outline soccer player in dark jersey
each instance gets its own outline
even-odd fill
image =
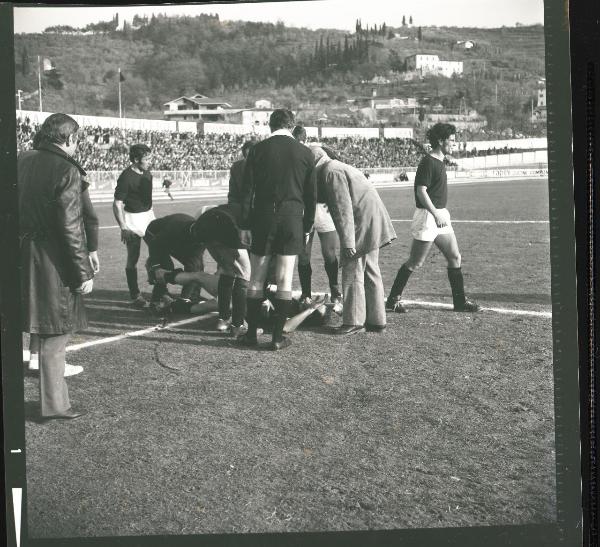
[[[450,219],[450,214],[446,208],[447,200],[447,178],[444,162],[445,157],[452,152],[455,142],[456,127],[450,124],[437,123],[428,130],[427,136],[432,148],[431,152],[423,157],[417,169],[414,186],[416,208],[411,227],[413,239],[409,258],[399,269],[386,303],[386,309],[403,314],[406,310],[401,301],[401,295],[411,274],[423,264],[433,244],[437,246],[447,260],[447,271],[453,298],[454,311],[475,312],[480,310],[480,306],[475,302],[466,299],[465,295],[460,252]]]
[[[126,277],[132,305],[137,308],[145,308],[148,304],[140,292],[137,276],[137,263],[139,259],[141,246],[141,239],[145,234],[147,226],[155,219],[152,207],[152,175],[149,170],[151,151],[149,147],[143,144],[135,144],[130,147],[129,154],[131,165],[120,174],[114,194],[113,212],[121,230],[121,240],[127,247]]]

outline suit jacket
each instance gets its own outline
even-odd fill
[[[87,326],[82,296],[71,291],[93,277],[85,236],[81,177],[85,172],[77,162],[58,147],[50,144],[41,144],[38,149],[24,152],[18,158],[18,178],[22,279],[23,331],[42,334],[64,334]]]
[[[316,199],[316,178],[313,158],[309,149],[290,136],[282,134],[276,134],[256,144],[250,151],[247,157],[243,175],[241,228],[246,229],[251,228],[254,219],[260,221],[266,216],[275,215],[303,217],[304,232],[309,232],[314,222]]]
[[[374,187],[358,169],[336,160],[326,161],[318,171],[318,183],[322,185],[325,201],[331,214],[339,236],[341,248],[355,248],[358,256],[362,256],[389,243],[397,237],[390,217],[377,191]]]

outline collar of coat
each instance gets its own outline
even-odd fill
[[[37,150],[44,150],[49,152],[60,156],[76,167],[79,171],[82,177],[85,177],[87,174],[83,168],[73,157],[69,155],[63,150],[59,147],[53,144],[49,143],[41,143],[37,148]]]
[[[288,136],[292,138],[294,138],[292,134],[288,129],[282,128],[272,132],[270,136],[280,136],[278,135]]]

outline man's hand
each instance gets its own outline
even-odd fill
[[[136,234],[132,231],[126,228],[122,228],[121,231],[121,241],[124,243],[128,243]]]
[[[434,216],[436,223],[437,227],[441,228],[447,226],[447,225],[449,221],[448,215],[439,210],[436,210],[435,214],[434,212]]]
[[[357,254],[355,248],[346,248],[344,249],[343,250],[343,254],[346,259],[352,259]]]
[[[94,251],[89,253],[89,258],[94,274],[95,274],[99,273],[100,269],[100,263],[97,251]]]
[[[75,293],[82,294],[88,294],[92,292],[93,286],[93,278],[82,283],[79,287],[74,290]]]
[[[308,244],[310,237],[311,233],[309,232],[304,234],[304,246],[306,247]]]
[[[246,247],[250,247],[252,242],[251,230],[240,230],[240,239],[242,244]]]

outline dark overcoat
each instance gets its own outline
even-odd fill
[[[83,296],[73,291],[83,283],[93,277],[86,241],[82,200],[82,177],[86,173],[77,162],[58,147],[51,144],[43,144],[36,150],[24,151],[18,158],[19,217],[22,276],[22,327],[24,332],[43,334],[64,334],[85,328],[87,324]]]

